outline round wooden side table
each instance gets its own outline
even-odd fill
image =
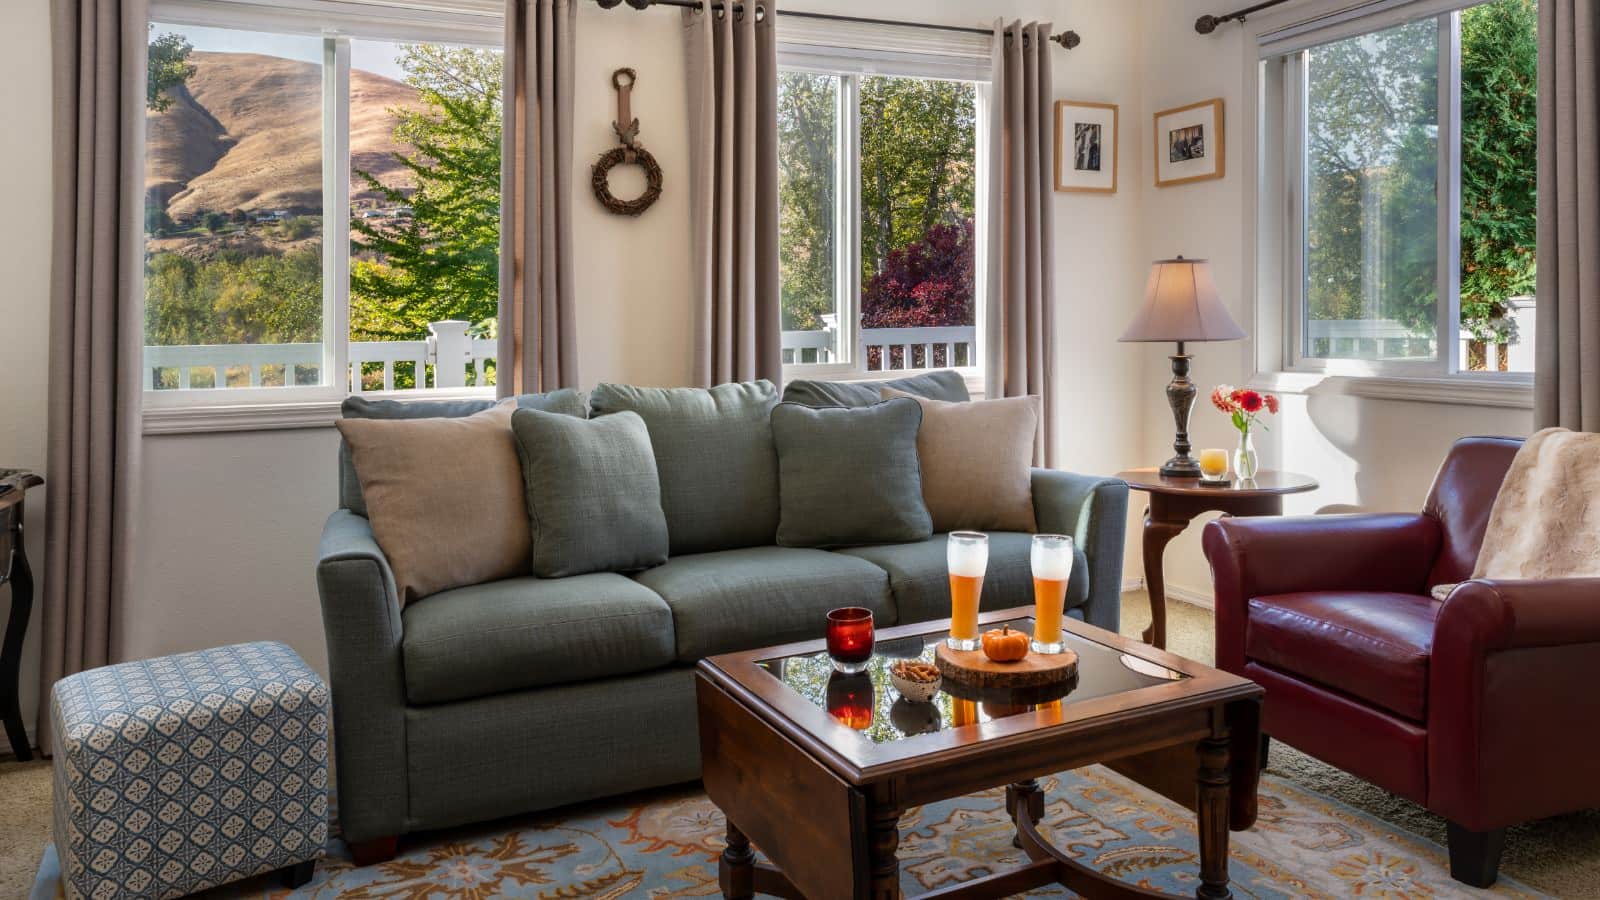
[[[1264,469],[1251,481],[1232,480],[1227,486],[1204,486],[1199,479],[1163,476],[1153,467],[1124,471],[1117,474],[1132,489],[1149,493],[1150,501],[1145,514],[1142,545],[1145,579],[1152,610],[1152,622],[1142,635],[1144,641],[1162,649],[1166,648],[1166,613],[1163,556],[1166,545],[1186,528],[1192,519],[1203,512],[1216,511],[1235,516],[1273,516],[1282,514],[1283,495],[1312,491],[1320,485],[1308,475]]]
[[[11,589],[10,611],[3,641],[0,645],[0,716],[17,761],[30,761],[32,756],[21,713],[19,690],[19,676],[23,642],[31,612],[33,599],[33,576],[24,550],[23,535],[24,494],[27,488],[43,484],[43,478],[25,470],[0,468],[0,585],[9,584]]]

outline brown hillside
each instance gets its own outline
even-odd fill
[[[321,73],[319,65],[258,54],[195,52],[189,57],[196,70],[184,87],[173,90],[173,103],[166,112],[147,114],[147,189],[155,199],[168,199],[168,213],[179,220],[206,211],[288,210],[315,213],[321,207]],[[398,81],[357,69],[351,73],[351,152],[354,166],[370,171],[388,184],[410,187],[409,174],[391,158],[399,146],[391,139],[396,120],[390,109],[418,106],[416,90]]]

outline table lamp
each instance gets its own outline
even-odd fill
[[[1201,474],[1197,461],[1189,456],[1188,420],[1198,392],[1189,377],[1191,357],[1185,353],[1185,343],[1193,341],[1224,341],[1242,339],[1246,334],[1232,319],[1221,302],[1208,261],[1201,259],[1185,259],[1180,255],[1174,259],[1154,261],[1145,290],[1145,305],[1119,340],[1125,342],[1177,342],[1177,353],[1171,356],[1173,378],[1166,387],[1166,395],[1175,420],[1174,456],[1159,468],[1162,476],[1198,478]]]

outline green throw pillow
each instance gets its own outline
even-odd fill
[[[799,403],[812,407],[860,407],[873,405],[881,400],[880,388],[889,388],[927,399],[951,402],[965,402],[971,399],[964,378],[957,372],[950,370],[940,370],[910,377],[884,381],[850,382],[799,379],[789,382],[784,391],[782,401]]]
[[[512,414],[512,428],[522,469],[531,528],[533,574],[546,579],[595,572],[638,571],[667,561],[668,532],[661,506],[657,469],[645,423],[637,414],[625,412],[590,420],[521,407]]]
[[[900,397],[864,407],[812,408],[798,403],[782,402],[772,412],[773,433],[780,461],[780,516],[776,543],[792,547],[827,547],[925,540],[932,535],[931,518],[923,500],[917,441],[923,411],[917,401]]]
[[[723,384],[710,388],[661,388],[600,384],[590,394],[591,412],[596,418],[622,411],[633,411],[645,419],[661,482],[661,503],[667,523],[672,556],[773,544],[778,521],[778,465],[771,432],[770,413],[778,399],[775,385],[762,381]]]
[[[473,415],[493,407],[498,401],[492,398],[445,400],[401,400],[348,397],[341,405],[342,418],[382,419],[458,418]],[[582,418],[587,415],[587,399],[583,392],[570,388],[544,393],[516,395],[518,407],[544,410]],[[341,439],[339,454],[339,482],[340,506],[358,515],[367,516],[368,512],[349,448]]]

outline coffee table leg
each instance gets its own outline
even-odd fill
[[[723,897],[729,900],[749,900],[754,897],[754,858],[749,839],[729,819],[726,831],[727,845],[720,858],[719,867],[719,882]]]
[[[1011,784],[1007,787],[1006,806],[1007,813],[1015,822],[1017,809],[1021,806],[1029,812],[1031,820],[1038,823],[1044,817],[1044,796],[1036,779],[1028,779]],[[1013,847],[1022,848],[1020,836],[1013,836]]]
[[[898,900],[900,895],[897,851],[899,840],[898,828],[900,816],[899,810],[887,807],[874,808],[870,816],[868,847],[870,879],[869,896],[874,900]]]
[[[1199,842],[1201,861],[1201,884],[1196,891],[1198,900],[1225,900],[1232,897],[1228,882],[1229,808],[1230,781],[1228,733],[1224,732],[1199,742],[1198,801]]]

